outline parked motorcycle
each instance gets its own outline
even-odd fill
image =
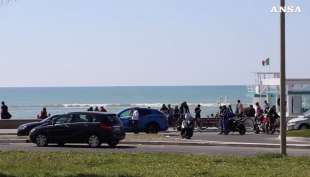
[[[181,137],[184,138],[189,139],[193,136],[194,132],[194,124],[192,116],[189,113],[185,115],[185,119],[182,121],[181,126]]]
[[[228,133],[231,132],[239,132],[240,135],[245,135],[246,131],[246,128],[241,119],[237,119],[233,118],[229,120],[228,123]]]

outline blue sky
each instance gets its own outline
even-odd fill
[[[236,85],[252,83],[253,72],[265,70],[260,64],[262,59],[270,56],[271,62],[270,71],[279,71],[279,14],[269,13],[272,7],[279,4],[279,0],[131,0],[18,0],[0,6],[0,86],[99,86],[122,85]],[[289,77],[301,77],[310,78],[310,60],[309,56],[310,26],[310,0],[287,0],[287,4],[300,6],[303,12],[299,14],[287,14],[287,71]]]

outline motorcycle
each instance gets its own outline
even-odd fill
[[[243,124],[242,119],[237,119],[233,118],[229,120],[228,121],[228,133],[231,132],[239,132],[240,135],[245,135],[246,131],[245,125]]]
[[[268,133],[268,127],[269,129],[268,122],[268,118],[265,116],[263,116],[259,118],[255,118],[254,128],[254,132],[257,134],[259,134],[261,132]]]
[[[186,113],[185,118],[182,122],[181,125],[181,137],[184,138],[189,139],[193,136],[194,132],[194,126],[193,117],[192,119],[191,115],[187,114]]]

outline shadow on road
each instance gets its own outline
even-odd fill
[[[67,145],[62,146],[54,145],[50,145],[47,147],[63,148],[82,148],[89,149],[91,148],[87,145],[79,145],[69,144]],[[119,146],[113,147],[105,146],[101,146],[95,149],[131,149],[136,148],[136,146],[120,145]]]

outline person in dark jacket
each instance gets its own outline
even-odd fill
[[[195,121],[196,125],[200,130],[201,128],[201,107],[199,103],[195,109]]]
[[[276,129],[276,125],[274,124],[276,124],[276,120],[281,117],[277,114],[276,110],[276,106],[272,106],[269,111],[267,115],[267,116],[269,120],[269,126],[272,134],[274,134],[274,133]]]
[[[12,117],[8,110],[8,106],[6,105],[4,101],[2,101],[1,105],[2,103],[1,110],[1,119],[10,119]]]

